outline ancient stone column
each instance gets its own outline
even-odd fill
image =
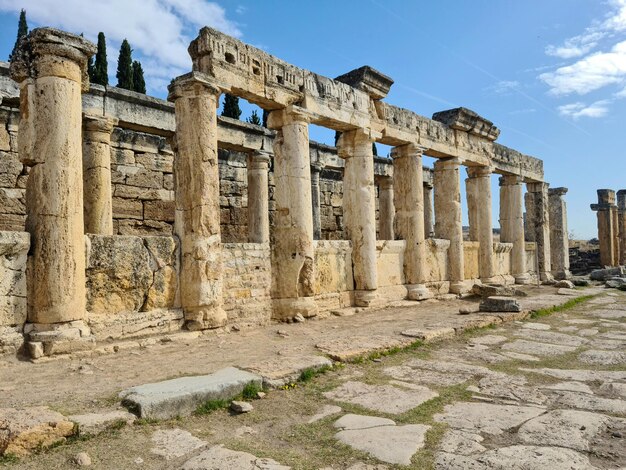
[[[81,135],[82,121],[81,92],[88,90],[89,84],[86,69],[88,58],[95,53],[95,46],[81,37],[50,28],[37,28],[21,41],[10,66],[11,77],[20,85],[20,117],[18,141],[19,153],[22,162],[32,166],[26,190],[27,231],[31,234],[30,266],[28,272],[28,322],[48,324],[84,319],[86,302],[85,249],[83,206],[82,143]]]
[[[320,175],[324,165],[319,162],[311,163],[311,188],[312,206],[313,228],[313,236],[315,240],[321,240],[321,203],[320,180]]]
[[[391,177],[382,177],[379,181],[379,236],[381,240],[394,240],[394,220],[395,216],[394,197],[394,179]]]
[[[176,133],[175,184],[176,209],[175,232],[180,239],[181,249],[180,290],[182,307],[187,328],[193,330],[222,327],[227,323],[227,317],[222,307],[222,249],[221,245],[217,129],[216,111],[221,90],[211,84],[208,77],[196,71],[176,78],[170,85],[168,99],[175,104]]]
[[[617,225],[614,219],[616,211],[615,198],[615,191],[608,189],[597,189],[598,200],[598,204],[591,204],[591,209],[597,212],[598,228],[598,236],[600,247],[600,261],[603,266],[617,266],[619,259],[615,257],[617,250],[616,242],[618,237],[615,230]]]
[[[617,199],[618,221],[618,230],[620,251],[619,262],[620,265],[626,265],[626,190],[622,189],[617,192]]]
[[[345,159],[343,204],[345,229],[348,236],[352,243],[352,256],[355,287],[355,302],[357,306],[369,306],[375,303],[377,299],[376,291],[378,286],[377,278],[375,210],[374,165],[372,146],[373,139],[368,129],[358,129],[342,132],[337,145],[338,155]]]
[[[308,121],[308,117],[299,108],[291,107],[286,109],[271,112],[268,121],[269,128],[278,130],[274,142],[274,170],[276,213],[274,231],[273,262],[273,315],[275,319],[290,321],[299,313],[305,317],[316,316],[318,308],[313,297],[315,277],[314,266],[315,253],[314,249]]]
[[[391,155],[393,159],[394,175],[394,201],[396,209],[396,219],[395,224],[398,237],[406,241],[406,246],[404,254],[404,271],[408,292],[408,298],[412,300],[422,300],[432,297],[432,293],[426,288],[426,265],[424,218],[424,202],[422,156],[423,148],[410,144],[394,148]]]
[[[263,151],[256,151],[248,155],[247,171],[248,191],[248,241],[251,243],[269,243],[269,197],[268,176],[270,157],[268,153]]]
[[[111,152],[110,147],[111,133],[118,119],[102,116],[84,115],[83,120],[83,181],[84,203],[84,227],[85,233],[105,235],[113,235],[112,197],[111,182]]]
[[[512,243],[513,247],[511,253],[511,273],[514,277],[517,284],[528,284],[530,280],[526,265],[526,252],[525,245],[523,205],[523,180],[520,176],[514,175],[506,175],[499,178],[500,190],[500,225],[501,229],[500,238],[501,242],[506,243]]]
[[[549,189],[550,234],[551,267],[553,276],[558,280],[567,279],[571,277],[569,269],[569,243],[567,223],[567,212],[566,203],[563,197],[567,192],[567,188],[560,187]]]
[[[620,256],[621,248],[620,238],[619,217],[619,212],[616,204],[611,209],[612,214],[613,230],[614,239],[613,248],[613,258],[615,266],[619,265]]]
[[[461,162],[459,158],[439,159],[434,166],[434,198],[435,220],[435,238],[446,239],[450,241],[450,246],[448,252],[448,272],[450,283],[450,292],[457,294],[464,293],[467,289],[464,282],[464,261],[461,203],[460,198],[460,168]]]
[[[424,183],[423,187],[424,197],[424,228],[425,238],[429,238],[433,236],[434,225],[433,210],[433,185],[429,183]]]
[[[468,205],[471,198],[474,202],[474,220],[470,220],[470,234],[474,233],[476,240],[480,243],[479,250],[479,273],[481,281],[485,283],[494,282],[494,274],[493,231],[492,214],[491,181],[492,167],[471,167],[467,169],[469,178],[466,181]],[[475,232],[472,228],[472,224],[476,226]]]
[[[550,282],[554,280],[551,272],[550,237],[549,220],[548,183],[542,182],[532,182],[527,184],[527,192],[525,196],[526,214],[526,237],[527,241],[536,242],[536,248],[539,276],[541,282]]]

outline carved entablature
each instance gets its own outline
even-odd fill
[[[499,135],[500,131],[492,122],[482,117],[473,111],[462,107],[439,112],[433,114],[432,119],[441,122],[451,128],[457,130],[466,132],[486,139],[491,141],[495,141]]]
[[[495,167],[501,172],[505,174],[519,175],[530,181],[543,181],[544,172],[543,171],[543,164],[542,160],[529,156],[523,154],[500,144],[494,143],[492,160]]]

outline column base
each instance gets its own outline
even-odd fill
[[[32,359],[36,359],[46,356],[51,356],[93,349],[96,344],[95,339],[91,334],[90,329],[83,320],[78,320],[65,323],[44,324],[38,323],[27,323],[24,327],[24,332],[27,339],[25,343],[28,354]]]
[[[273,299],[272,303],[273,307],[272,318],[279,321],[291,322],[299,314],[306,318],[315,317],[319,312],[318,307],[313,297],[300,297],[294,298]]]
[[[429,299],[434,297],[434,294],[423,284],[416,284],[412,285],[406,285],[408,291],[407,298],[410,300],[415,300],[417,301]]]
[[[195,309],[184,310],[185,328],[190,331],[196,331],[219,328],[225,326],[227,322],[227,313],[220,307],[207,307],[206,306]]]
[[[522,273],[524,274],[520,274],[514,275],[515,280],[515,284],[526,285],[531,283],[531,278],[529,274],[527,273]]]
[[[499,276],[495,276],[491,277],[485,278],[480,278],[480,280],[482,284],[501,284],[503,280],[502,276],[498,277]]]
[[[472,289],[464,282],[466,281],[450,281],[450,285],[449,290],[450,293],[460,295],[468,292]]]
[[[553,275],[549,272],[541,272],[540,274],[540,278],[541,284],[548,285],[554,284],[555,282]]]
[[[354,300],[355,306],[360,307],[380,307],[384,306],[385,302],[378,294],[376,290],[354,290]]]
[[[555,280],[566,280],[571,278],[572,276],[571,272],[568,270],[565,270],[561,271],[556,271],[552,273],[554,277]]]

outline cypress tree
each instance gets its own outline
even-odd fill
[[[133,91],[145,94],[146,93],[146,89],[143,71],[140,61],[133,61],[132,67]]]
[[[267,123],[269,115],[269,111],[263,109],[262,118],[262,123],[261,125],[266,128],[267,128]]]
[[[97,50],[93,75],[92,81],[94,83],[106,86],[109,84],[108,77],[108,65],[106,47],[106,41],[105,36],[103,32],[99,32],[98,35]]]
[[[233,95],[227,93],[225,96],[223,109],[221,115],[227,117],[233,118],[235,119],[239,119],[242,112],[239,106],[239,98]]]
[[[129,90],[133,90],[132,63],[132,51],[128,41],[124,39],[120,48],[116,77],[118,81],[117,87]]]
[[[20,17],[19,18],[17,36],[15,44],[9,57],[9,61],[11,61],[17,50],[18,42],[19,44],[20,39],[28,34],[28,27],[26,17],[26,13],[23,8],[20,13]]]
[[[376,144],[377,143],[373,142],[372,145],[373,156],[378,156]]]
[[[256,110],[253,110],[251,116],[245,120],[247,121],[247,122],[252,124],[259,125],[260,126],[262,122],[258,115]]]

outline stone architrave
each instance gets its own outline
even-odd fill
[[[469,177],[466,181],[467,198],[470,211],[470,238],[474,241],[479,241],[479,275],[482,282],[487,283],[493,282],[495,273],[494,268],[493,236],[491,182],[492,169],[489,167],[468,167],[467,172]]]
[[[298,314],[308,317],[317,315],[318,308],[313,297],[315,277],[314,266],[314,247],[309,144],[308,117],[299,107],[291,107],[271,112],[268,121],[268,126],[277,131],[274,141],[274,170],[276,210],[274,230],[273,261],[273,317],[278,320],[290,321]]]
[[[500,190],[500,225],[501,229],[500,238],[501,242],[506,243],[512,243],[513,247],[511,253],[511,273],[514,277],[517,284],[528,284],[530,280],[526,264],[526,250],[524,230],[523,187],[523,180],[520,176],[514,175],[506,175],[499,178]]]
[[[320,174],[324,166],[321,162],[315,162],[311,164],[311,188],[312,206],[313,228],[313,235],[315,240],[321,240],[321,202],[320,179]]]
[[[270,238],[269,217],[269,196],[268,177],[270,158],[268,152],[257,151],[248,155],[247,170],[248,192],[248,241],[251,243],[269,243]]]
[[[95,45],[81,37],[50,28],[37,28],[21,40],[10,66],[10,75],[20,86],[20,116],[18,144],[20,159],[31,168],[26,189],[27,230],[31,236],[30,266],[28,272],[28,320],[33,323],[49,324],[67,322],[84,318],[86,301],[85,248],[83,205],[82,145],[81,133],[82,121],[81,93],[88,90],[87,59],[95,53]]]
[[[618,231],[620,252],[619,261],[619,265],[626,265],[626,188],[621,190],[617,191],[617,200],[618,222]]]
[[[393,148],[392,154],[394,171],[394,201],[396,209],[396,217],[395,226],[399,238],[405,240],[406,244],[404,255],[404,271],[408,292],[408,298],[412,300],[422,300],[432,297],[432,293],[426,288],[426,262],[424,220],[423,176],[422,157],[423,148],[410,144]]]
[[[450,245],[448,251],[448,270],[450,285],[450,292],[460,294],[467,291],[467,287],[464,282],[464,263],[463,240],[460,188],[460,169],[461,161],[457,157],[447,159],[439,159],[434,165],[434,197],[435,219],[435,238],[450,240]]]
[[[549,189],[550,232],[551,256],[551,262],[552,272],[556,280],[561,280],[570,278],[571,274],[569,270],[569,243],[567,223],[567,209],[564,197],[568,190],[563,187]]]
[[[227,323],[227,317],[222,307],[222,249],[221,245],[217,129],[217,117],[216,112],[221,91],[210,82],[210,78],[198,72],[193,72],[176,78],[170,85],[168,99],[175,104],[176,131],[175,142],[176,146],[175,173],[176,207],[175,232],[180,239],[181,247],[180,292],[186,327],[195,330],[221,327]]]
[[[372,143],[375,139],[370,129],[357,129],[343,132],[337,143],[338,155],[345,160],[343,201],[344,207],[344,221],[347,234],[352,243],[352,256],[355,287],[355,302],[357,306],[370,306],[376,303],[378,297],[376,293],[378,285],[376,249],[374,166]]]
[[[110,148],[111,136],[114,127],[117,123],[117,119],[104,116],[83,115],[83,180],[84,202],[84,221],[85,233],[103,235],[113,235],[112,195],[111,184],[111,152]]]
[[[423,186],[424,198],[424,228],[425,238],[431,238],[433,235],[434,226],[433,213],[433,184],[425,182]]]
[[[600,261],[603,266],[616,266],[619,260],[616,256],[617,250],[616,244],[617,236],[615,232],[616,225],[614,218],[616,212],[615,197],[615,191],[608,189],[597,189],[598,203],[591,205],[591,209],[597,212],[598,234],[600,249]]]
[[[394,240],[394,220],[395,216],[394,197],[394,179],[391,177],[383,177],[379,179],[379,236],[381,240]]]
[[[550,282],[554,280],[551,271],[550,238],[549,206],[548,195],[548,190],[549,184],[544,182],[531,182],[527,184],[527,192],[525,196],[526,214],[526,239],[531,242],[535,242],[536,246],[539,279],[543,282]]]

